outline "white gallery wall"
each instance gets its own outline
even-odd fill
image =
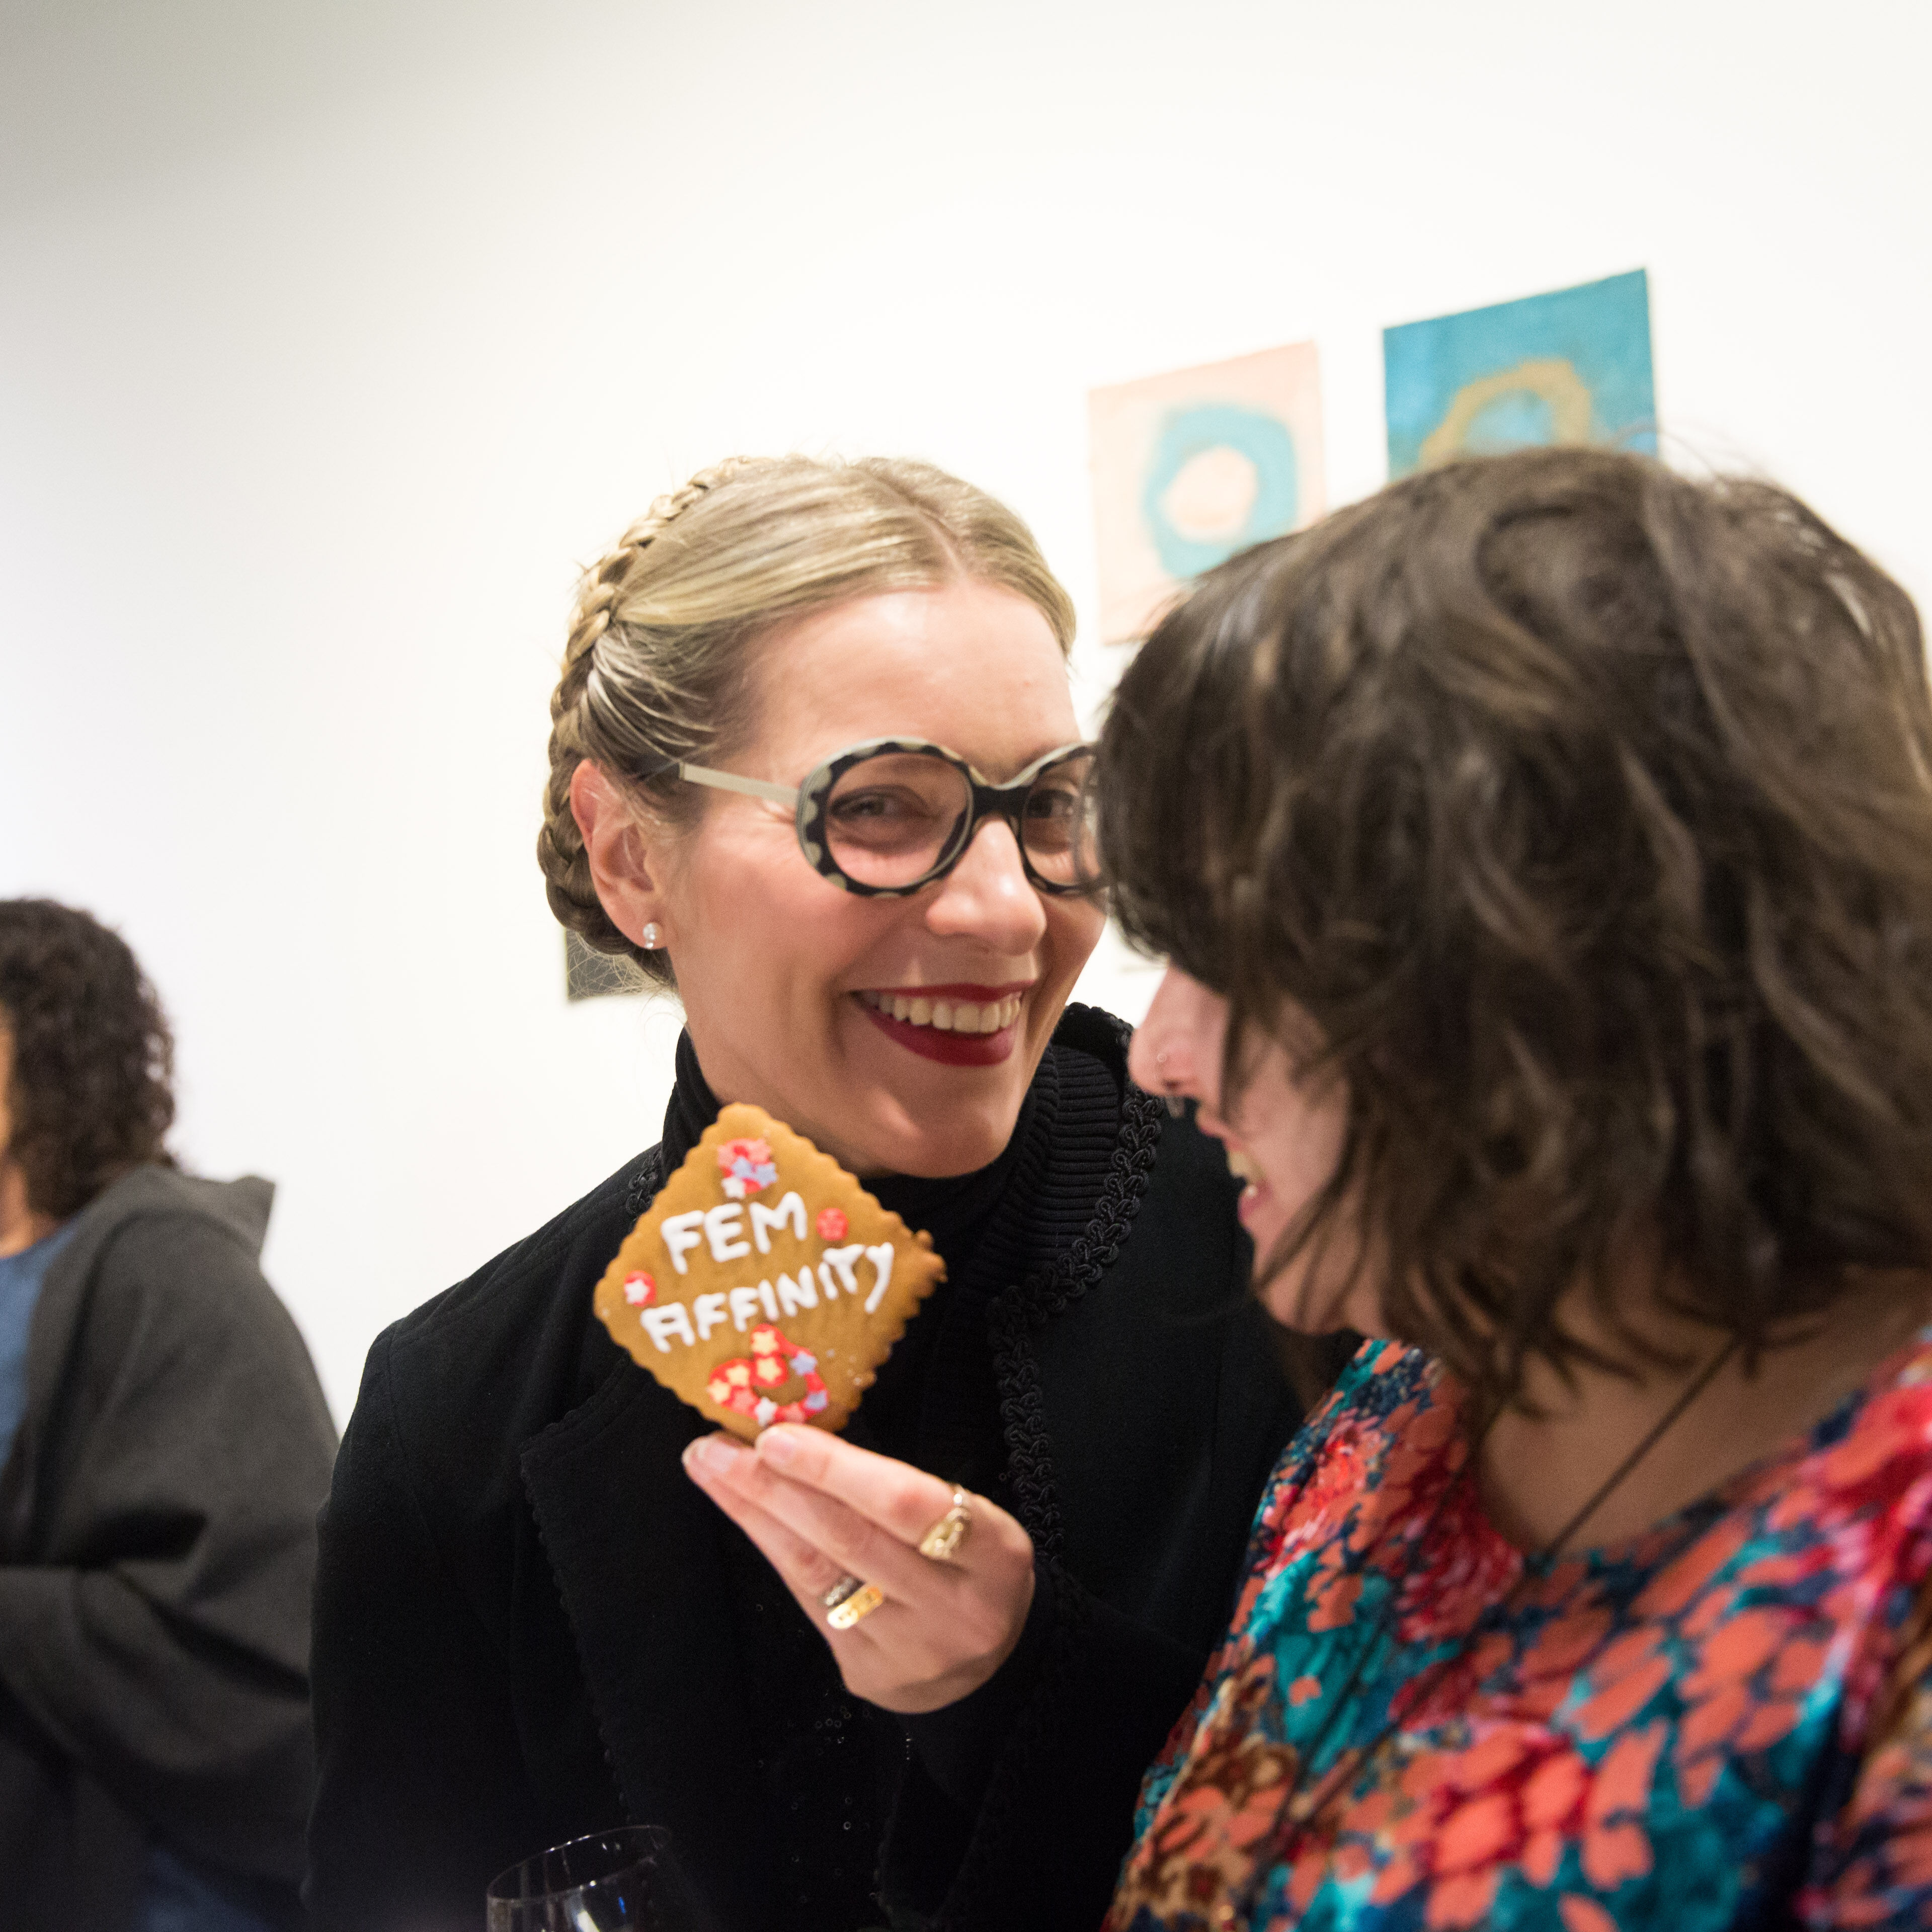
[[[1084,397],[1090,386],[1312,337],[1322,358],[1331,502],[1383,480],[1380,327],[1644,266],[1651,272],[1658,397],[1670,450],[1774,474],[1931,596],[1932,122],[1923,94],[1932,16],[1921,0],[1631,0],[1615,10],[1539,0],[981,0],[971,8],[869,0],[562,0],[542,8],[489,0],[0,0],[0,896],[43,892],[88,907],[126,934],[160,986],[178,1029],[184,1160],[280,1182],[267,1266],[307,1334],[339,1416],[376,1329],[541,1222],[656,1136],[677,1016],[662,1004],[563,1000],[560,946],[532,855],[551,682],[575,569],[688,470],[735,450],[914,452],[958,470],[1018,506],[1094,620]],[[1110,955],[1088,990],[1132,1013],[1150,982]],[[1118,659],[1083,641],[1076,666],[1090,716]]]

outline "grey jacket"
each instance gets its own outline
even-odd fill
[[[0,1872],[11,1898],[7,1924],[112,1929],[132,1911],[149,1839],[157,1839],[265,1915],[292,1922],[313,1773],[307,1670],[316,1511],[328,1489],[335,1433],[302,1340],[257,1266],[274,1190],[260,1178],[217,1184],[148,1166],[124,1175],[81,1211],[45,1280],[29,1337],[26,1413],[0,1478]]]

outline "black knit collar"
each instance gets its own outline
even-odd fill
[[[660,1150],[663,1171],[667,1177],[678,1168],[716,1118],[721,1107],[703,1074],[688,1030],[681,1031],[676,1048],[674,1084],[666,1106]]]

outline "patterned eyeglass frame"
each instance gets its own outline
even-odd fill
[[[1095,749],[1089,742],[1069,743],[1043,754],[1004,784],[992,784],[967,760],[946,748],[925,740],[883,737],[849,746],[815,767],[797,788],[744,777],[673,759],[638,775],[645,782],[674,772],[688,782],[770,801],[792,809],[799,844],[808,862],[821,875],[854,896],[889,898],[910,896],[950,872],[964,856],[980,825],[989,815],[1004,818],[1012,827],[1025,875],[1036,890],[1052,896],[1083,896],[1095,891],[1095,882],[1058,882],[1042,877],[1028,854],[1022,818],[1025,799],[1040,775],[1058,763]],[[902,886],[881,886],[855,880],[841,869],[831,852],[824,822],[830,797],[837,781],[855,765],[884,752],[917,755],[946,763],[966,778],[970,797],[961,830],[936,864],[918,879]]]

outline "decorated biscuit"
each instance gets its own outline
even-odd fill
[[[922,1299],[944,1278],[944,1265],[926,1233],[915,1233],[812,1143],[754,1106],[727,1105],[628,1236],[596,1289],[594,1308],[615,1340],[662,1384],[712,1420],[749,1440],[775,1422],[806,1422],[836,1430],[844,1424]]]

